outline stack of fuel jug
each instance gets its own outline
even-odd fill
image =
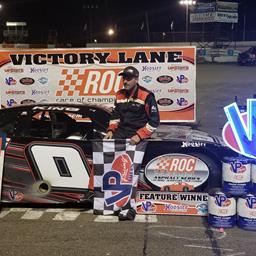
[[[241,228],[248,230],[256,230],[256,160],[250,159],[243,157],[227,157],[223,159],[222,168],[222,188],[213,190],[209,192],[208,207],[208,221],[211,226],[222,228],[228,228],[233,227],[237,224]]]

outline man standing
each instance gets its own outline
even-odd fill
[[[124,88],[118,91],[116,95],[115,106],[112,116],[111,116],[109,125],[105,139],[125,139],[129,138],[132,145],[137,144],[143,139],[149,138],[159,125],[159,114],[157,105],[154,94],[148,90],[138,84],[139,75],[139,71],[135,68],[131,66],[128,66],[119,74],[123,79]]]
[[[119,74],[123,79],[124,88],[120,90],[116,93],[115,107],[111,116],[105,139],[130,139],[130,144],[134,145],[139,143],[142,140],[150,137],[152,133],[156,130],[159,124],[159,114],[157,105],[154,94],[138,84],[139,72],[135,67],[128,66]],[[118,216],[120,220],[134,220],[136,213],[136,209],[123,207]]]

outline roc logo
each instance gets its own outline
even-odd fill
[[[247,99],[247,112],[243,113],[240,113],[239,109],[236,103],[233,103],[225,107],[224,110],[227,117],[228,121],[225,125],[222,132],[222,136],[226,144],[233,150],[245,156],[252,158],[256,158],[256,99]]]
[[[133,164],[128,154],[123,154],[116,157],[112,163],[112,167],[110,171],[104,174],[103,179],[103,191],[105,191],[105,202],[107,206],[114,205],[121,207],[127,204],[131,196],[133,185],[133,175],[134,171],[133,168]]]
[[[156,211],[156,207],[155,204],[149,201],[144,201],[146,202],[142,202],[141,208],[143,212],[154,212]]]
[[[67,96],[86,96],[105,95],[109,96],[114,95],[118,90],[122,88],[121,76],[118,75],[122,69],[116,68],[118,69],[97,69],[99,70],[93,69],[62,69],[62,78],[59,82],[59,86],[56,92],[56,97]]]

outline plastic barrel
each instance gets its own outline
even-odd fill
[[[251,192],[254,194],[256,194],[256,160],[251,160],[251,179],[252,183]]]
[[[243,229],[256,231],[256,196],[252,194],[248,194],[248,195],[238,198],[237,205],[237,222],[239,227]]]
[[[208,204],[208,222],[211,226],[219,228],[230,228],[235,226],[236,222],[236,199],[231,196],[229,196],[224,193],[220,191],[218,192],[214,192],[213,194],[209,193]]]
[[[251,186],[251,160],[243,157],[227,157],[223,159],[222,168],[222,181],[223,191],[228,194],[232,195],[237,196],[245,195],[249,193]]]

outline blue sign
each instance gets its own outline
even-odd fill
[[[224,126],[223,131],[223,138],[227,145],[237,152],[245,156],[252,158],[256,158],[256,99],[247,99],[247,112],[244,113],[240,113],[239,109],[236,103],[233,103],[223,108],[228,119],[228,123]]]

